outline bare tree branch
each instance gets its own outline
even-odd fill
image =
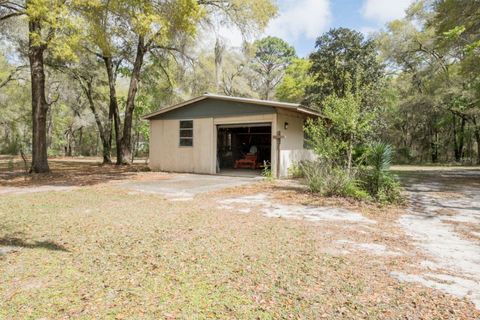
[[[10,1],[0,1],[0,21],[6,20],[17,16],[21,16],[27,13],[25,11],[25,6],[21,5],[21,4]]]
[[[2,81],[0,81],[0,88],[4,87],[5,86],[10,82],[19,79],[15,77],[18,72],[22,69],[26,67],[27,66],[17,66],[7,77],[7,78]]]

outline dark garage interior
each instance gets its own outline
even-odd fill
[[[266,162],[269,166],[271,162],[271,123],[261,123],[259,124],[247,124],[221,125],[217,126],[217,170],[220,173],[227,171],[232,172],[238,171],[256,173],[260,174]]]

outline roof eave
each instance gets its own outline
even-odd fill
[[[320,117],[323,116],[320,113],[313,110],[308,109],[304,108],[297,108],[297,111],[303,113],[313,115]]]

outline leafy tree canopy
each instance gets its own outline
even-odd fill
[[[313,85],[313,79],[309,72],[312,64],[309,59],[294,58],[289,66],[285,69],[285,74],[281,82],[276,89],[276,98],[281,101],[296,103],[301,102],[305,96],[306,88]]]
[[[316,51],[311,54],[310,58],[312,65],[310,69],[310,73],[314,79],[314,83],[307,88],[307,103],[313,106],[319,107],[327,97],[333,94],[339,97],[344,97],[350,89],[353,94],[369,87],[373,88],[377,86],[383,76],[383,68],[377,59],[376,47],[374,41],[369,39],[366,40],[360,32],[345,28],[339,28],[333,29],[321,36],[316,41]]]
[[[260,75],[260,87],[262,87],[264,92],[263,97],[265,99],[269,99],[271,91],[273,90],[280,81],[283,75],[283,72],[295,56],[295,51],[293,47],[280,38],[270,36],[254,42],[255,52],[253,64],[253,70]]]

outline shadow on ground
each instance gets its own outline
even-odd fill
[[[400,179],[403,185],[410,191],[433,192],[446,192],[444,191],[461,192],[473,188],[480,188],[480,170],[470,169],[457,170],[453,169],[454,170],[423,170],[401,171],[393,171]]]
[[[88,161],[62,160],[53,160],[49,161],[51,172],[46,174],[26,174],[24,168],[23,162],[19,160],[0,161],[0,186],[7,187],[19,187],[49,185],[52,186],[86,186],[115,181],[128,179],[140,172],[149,170],[146,164],[135,164],[127,166],[103,165],[98,162]]]
[[[18,247],[32,249],[37,249],[37,248],[55,251],[61,251],[68,252],[70,251],[63,246],[51,241],[27,241],[21,238],[15,237],[6,236],[0,238],[0,246]]]

